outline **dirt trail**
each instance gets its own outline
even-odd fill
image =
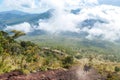
[[[90,69],[89,71],[84,71],[84,69],[77,67],[73,67],[75,68],[72,68],[68,70],[59,69],[57,70],[41,71],[40,72],[32,73],[27,75],[23,74],[19,71],[14,71],[0,75],[0,80],[106,80],[101,78],[103,77],[99,75],[94,69]]]

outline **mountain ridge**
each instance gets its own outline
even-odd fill
[[[35,14],[31,14],[20,11],[13,10],[11,11],[0,12],[0,23],[1,29],[3,25],[6,26],[7,25],[11,25],[9,26],[19,24],[24,22],[28,22],[29,23],[38,21],[40,19],[47,19],[51,17],[51,11],[49,10],[43,13]]]

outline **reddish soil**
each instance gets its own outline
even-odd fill
[[[87,72],[81,69],[78,69],[78,67],[75,67],[75,68],[67,70],[58,69],[58,70],[41,71],[40,72],[32,73],[26,75],[19,71],[14,71],[0,75],[0,80],[106,80],[101,78],[103,77],[101,76],[93,69],[91,69],[91,70]]]

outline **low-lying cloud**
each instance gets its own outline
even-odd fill
[[[99,1],[95,0],[55,0],[28,0],[29,4],[27,4],[27,1],[24,5],[21,3],[16,3],[20,5],[18,6],[17,4],[16,6],[26,9],[39,9],[43,10],[54,9],[53,14],[51,18],[46,20],[41,20],[39,21],[39,25],[36,29],[44,30],[50,32],[54,34],[55,33],[65,32],[66,31],[79,33],[84,31],[85,32],[89,34],[86,36],[85,37],[89,39],[94,39],[99,37],[100,39],[104,40],[115,41],[120,39],[120,17],[119,19],[120,13],[120,7],[109,5],[101,5],[100,6]],[[11,28],[9,25],[8,29],[10,29],[13,27],[17,29],[19,29],[25,32],[29,32],[33,29],[31,27],[28,23],[19,24],[22,27],[18,28],[19,25],[12,26]],[[82,26],[83,21],[87,20],[89,19],[100,20],[104,22],[102,23],[98,22],[98,21],[93,24],[93,26]],[[80,9],[80,12],[76,12],[78,13],[76,14],[71,13],[71,10],[77,10],[75,9]],[[22,3],[22,1],[24,2],[26,0],[21,0]],[[14,1],[18,1],[19,2],[18,0],[14,0]],[[35,1],[36,1],[38,2],[36,3]],[[92,28],[89,28],[90,27]]]
[[[12,26],[6,26],[8,27],[4,30],[18,30],[22,31],[26,33],[28,33],[32,31],[31,25],[29,23],[25,22],[20,24]]]

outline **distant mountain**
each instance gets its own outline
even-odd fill
[[[80,11],[79,7],[78,9],[71,10],[71,13],[76,14],[78,14]]]
[[[6,28],[5,27],[6,25],[10,25],[8,26],[12,25],[21,24],[19,23],[27,22],[31,24],[37,23],[35,22],[41,19],[47,19],[51,17],[51,10],[49,10],[43,13],[35,14],[31,14],[19,11],[13,10],[11,11],[0,12],[0,29]]]
[[[34,30],[33,32],[29,32],[28,36],[29,34],[29,36],[42,35],[47,35],[48,33],[46,31],[42,30]]]
[[[38,21],[41,19],[43,20],[44,19],[49,19],[52,15],[53,10],[49,10],[43,13],[36,14],[32,14],[20,11],[13,10],[11,11],[0,12],[0,30],[2,30],[6,29],[7,26],[11,26],[18,25],[22,23],[27,22],[31,25],[32,32],[29,32],[28,36],[29,35],[37,35],[46,34],[48,33],[44,30],[39,29],[35,29],[34,26],[38,27],[39,25]],[[83,28],[86,27],[91,28],[93,27],[95,23],[99,22],[100,23],[105,23],[105,22],[99,19],[87,19],[79,23],[78,25],[79,28]],[[73,36],[83,38],[88,35],[88,33],[83,31],[79,32],[80,33],[67,31],[65,32],[59,33],[62,35],[69,36]],[[76,14],[78,14],[80,11],[80,9],[75,9],[77,10],[71,10],[71,13]]]
[[[94,25],[96,22],[101,23],[107,23],[105,21],[97,19],[87,19],[83,21],[81,25],[82,25],[82,27],[90,26],[90,27],[94,26]]]
[[[49,19],[51,17],[52,17],[53,10],[49,10],[45,12],[37,14],[32,14],[20,11],[14,10],[10,11],[0,12],[0,30],[8,30],[12,28],[8,28],[9,26],[14,28],[11,29],[16,29],[15,26],[18,25],[20,25],[16,28],[19,29],[21,27],[22,29],[22,27],[24,28],[20,31],[24,31],[25,29],[25,27],[18,24],[21,24],[25,22],[28,22],[26,23],[30,24],[29,29],[27,28],[28,29],[27,32],[28,32],[28,35],[36,35],[47,34],[49,33],[45,30],[42,30],[40,27],[42,26],[38,24],[41,22],[38,20],[42,19],[40,20]],[[108,23],[103,20],[104,19],[94,17],[92,18],[86,18],[82,21],[80,21],[77,25],[78,28],[80,28],[80,30],[84,28],[85,27],[89,28],[87,29],[93,29],[91,28],[95,27],[97,26],[93,26],[97,23],[103,24],[104,23]],[[75,37],[84,38],[90,34],[86,31],[75,32],[67,31],[62,31],[64,32],[60,33],[60,35],[70,36],[74,37],[73,36]],[[78,15],[80,14],[81,10],[79,9],[73,9],[75,10],[71,10],[71,14]],[[28,30],[32,30],[30,31],[28,31]]]
[[[8,11],[0,12],[0,15],[12,14],[19,15],[26,15],[30,14],[25,12],[14,10],[10,10],[12,11]]]

